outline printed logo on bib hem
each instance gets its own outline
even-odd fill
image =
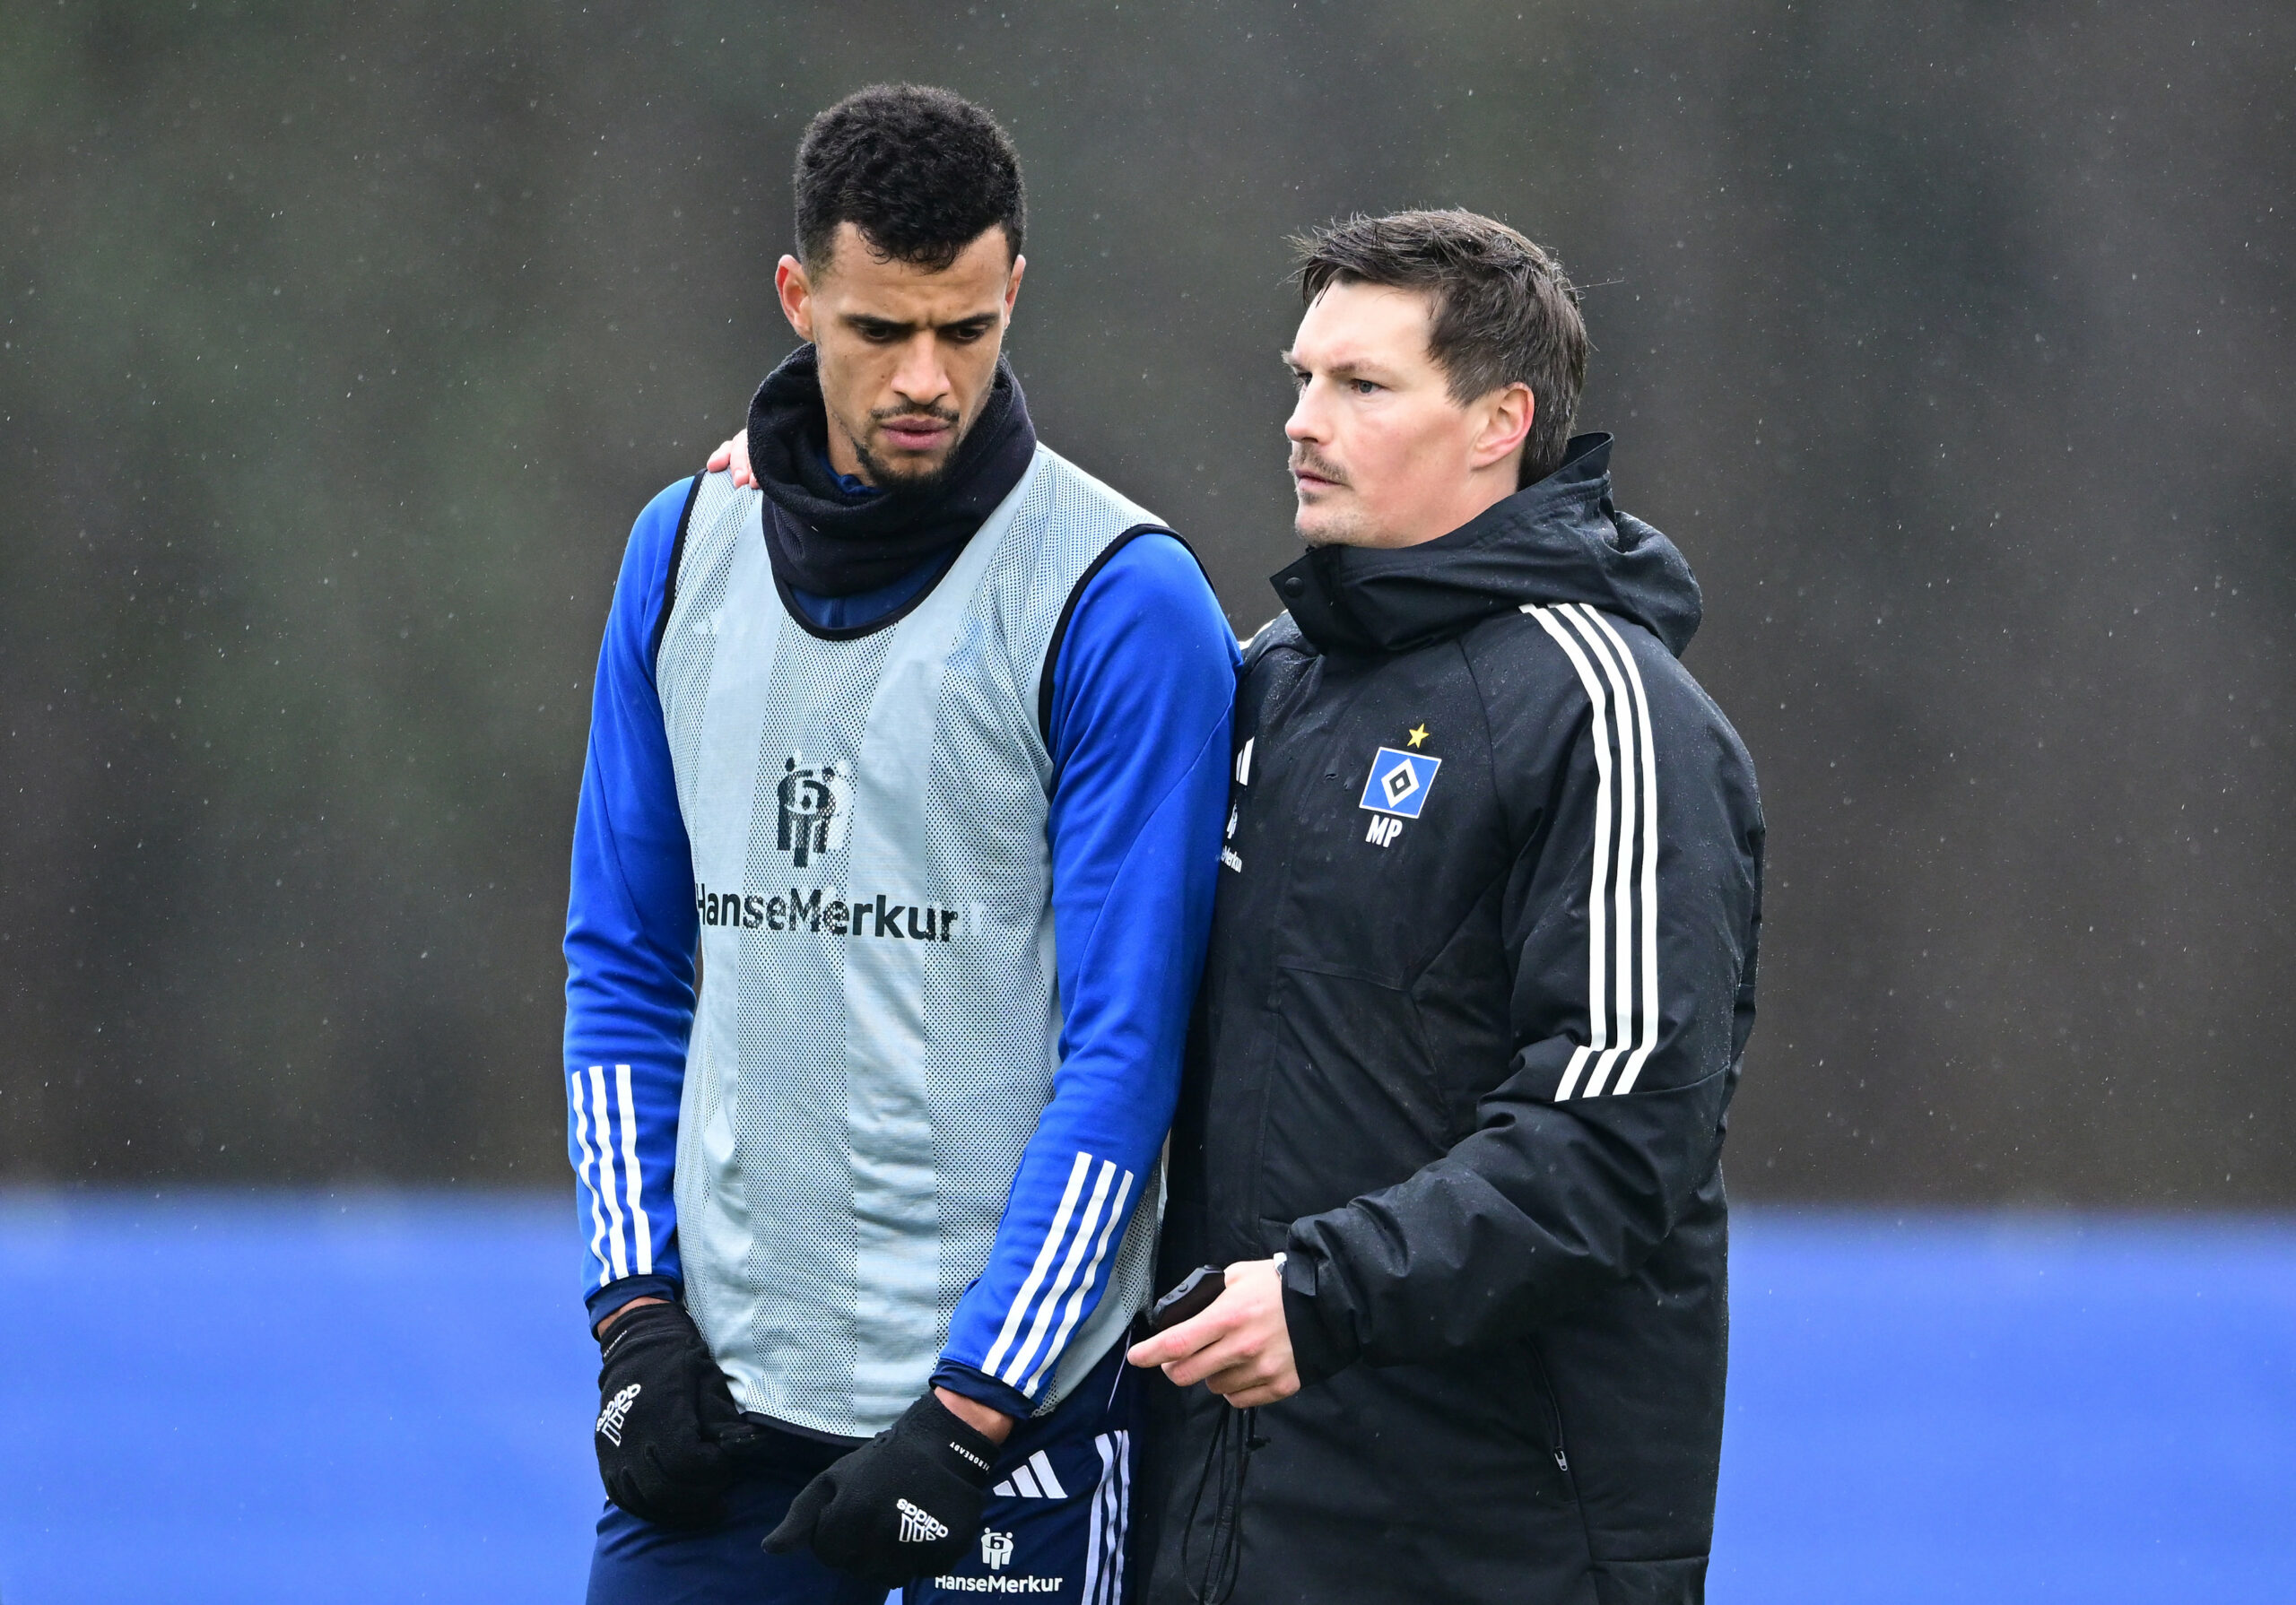
[[[1442,759],[1381,746],[1374,758],[1360,803],[1361,808],[1408,820],[1419,819]]]

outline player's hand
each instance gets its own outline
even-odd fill
[[[601,1409],[593,1438],[607,1497],[628,1513],[650,1522],[674,1527],[704,1526],[717,1518],[740,1455],[762,1436],[760,1429],[743,1421],[725,1376],[687,1312],[676,1303],[652,1302],[627,1306],[609,1322],[602,1336]]]
[[[1225,1268],[1225,1291],[1203,1313],[1131,1348],[1126,1358],[1139,1367],[1159,1366],[1174,1384],[1187,1386],[1201,1381],[1239,1410],[1272,1403],[1297,1393],[1300,1385],[1284,1314],[1279,1262],[1272,1260],[1240,1262]]]
[[[712,453],[705,465],[707,472],[730,471],[735,489],[748,489],[757,484],[750,461],[746,430],[729,438]]]
[[[888,1589],[915,1577],[944,1572],[962,1559],[978,1538],[997,1446],[927,1392],[883,1434],[831,1465],[799,1492],[782,1523],[762,1542],[769,1553],[786,1554],[809,1544],[823,1563]]]

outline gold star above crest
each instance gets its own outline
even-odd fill
[[[1422,724],[1413,728],[1407,733],[1408,746],[1414,750],[1419,749],[1430,733]]]

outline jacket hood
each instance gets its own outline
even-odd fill
[[[1599,432],[1571,438],[1561,466],[1440,538],[1405,549],[1316,546],[1271,580],[1300,632],[1324,651],[1387,654],[1409,650],[1462,631],[1487,617],[1526,604],[1583,603],[1642,625],[1679,657],[1701,621],[1700,591],[1684,557],[1662,533],[1613,506],[1609,465],[1613,437]]]

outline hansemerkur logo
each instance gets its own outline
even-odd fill
[[[698,885],[695,905],[701,925],[713,928],[948,942],[954,941],[964,921],[961,910],[906,901],[896,902],[882,892],[871,898],[846,900],[832,888],[789,888],[786,893],[720,893]]]

